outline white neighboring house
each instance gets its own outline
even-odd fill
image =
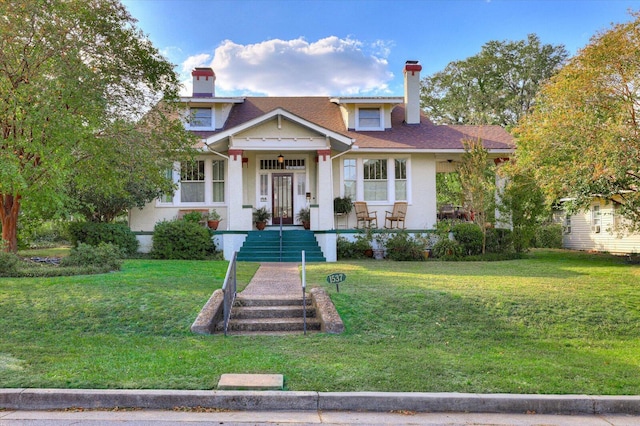
[[[265,206],[273,215],[271,224],[297,225],[294,218],[301,208],[311,208],[311,228],[328,262],[336,260],[337,227],[353,228],[356,224],[354,212],[348,218],[334,216],[333,197],[349,195],[355,201],[365,201],[370,212],[377,215],[379,228],[384,226],[385,211],[391,211],[395,201],[406,201],[408,205],[405,222],[407,229],[422,231],[433,228],[437,220],[436,189],[436,173],[454,171],[464,151],[462,140],[481,138],[491,157],[498,161],[509,158],[514,150],[514,138],[500,126],[449,126],[433,124],[420,110],[420,63],[408,60],[403,70],[405,93],[403,97],[215,97],[215,72],[209,68],[198,68],[193,71],[193,95],[180,100],[185,103],[185,114],[193,118],[185,125],[202,139],[198,146],[201,153],[192,164],[175,164],[172,176],[179,187],[175,194],[153,201],[142,209],[132,209],[129,219],[130,227],[138,235],[142,251],[150,251],[152,232],[157,221],[173,219],[186,210],[215,210],[223,217],[216,236],[217,247],[222,246],[226,260],[241,247],[249,231],[253,230],[252,211]]]
[[[618,212],[619,204],[598,198],[594,199],[589,209],[572,215],[562,214],[561,218],[563,227],[563,247],[569,249],[589,251],[609,252],[613,254],[625,254],[640,253],[640,234],[623,232],[619,229],[625,220]]]

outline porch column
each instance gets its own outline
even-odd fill
[[[331,149],[325,150],[318,150],[318,173],[317,196],[317,204],[319,205],[318,230],[327,230],[334,229],[333,198],[333,179],[332,172]]]
[[[233,149],[229,149],[228,174],[228,210],[227,221],[229,230],[239,230],[250,229],[245,226],[243,218],[243,211],[242,207],[243,199],[243,191],[242,150]]]

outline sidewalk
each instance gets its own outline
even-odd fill
[[[300,297],[302,294],[302,287],[298,263],[261,263],[257,271],[245,289],[237,295],[251,297]]]

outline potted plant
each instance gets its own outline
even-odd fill
[[[310,208],[306,207],[307,208],[302,208],[298,213],[296,217],[296,221],[297,220],[303,224],[304,229],[310,229]]]
[[[348,195],[344,197],[338,197],[334,198],[334,214],[349,214],[353,208],[353,204],[351,199]]]
[[[255,223],[258,230],[262,230],[266,227],[266,222],[271,218],[271,214],[266,207],[262,207],[257,209],[253,212],[253,219]]]
[[[218,212],[214,209],[208,214],[207,219],[207,224],[209,228],[213,230],[217,230],[219,223],[221,220],[221,218]]]

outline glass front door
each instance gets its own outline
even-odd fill
[[[272,225],[278,225],[281,223],[287,225],[293,224],[293,174],[272,174]]]

